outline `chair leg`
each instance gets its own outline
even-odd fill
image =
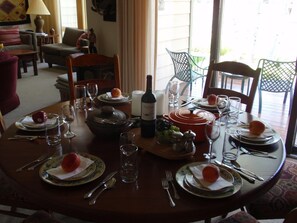
[[[287,97],[288,93],[288,91],[286,91],[284,97],[283,104],[287,103],[286,102]]]
[[[260,89],[259,90],[259,103],[258,114],[261,114],[262,106],[262,93]]]

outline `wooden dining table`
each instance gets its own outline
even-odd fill
[[[0,167],[15,188],[32,203],[37,204],[42,208],[77,218],[97,222],[188,222],[207,219],[224,214],[244,206],[266,192],[278,181],[285,159],[285,148],[282,140],[264,148],[278,159],[272,159],[243,154],[239,156],[237,161],[241,166],[250,170],[264,178],[264,182],[256,180],[254,184],[242,179],[242,186],[239,191],[231,196],[220,198],[205,198],[193,195],[184,190],[176,181],[174,182],[181,199],[174,199],[175,207],[170,206],[166,191],[162,188],[161,179],[165,177],[165,170],[170,170],[174,175],[182,166],[194,162],[207,162],[202,154],[208,151],[208,142],[202,142],[196,143],[196,151],[193,156],[181,159],[167,159],[154,154],[140,147],[138,156],[139,166],[138,180],[134,183],[122,183],[119,174],[115,175],[117,181],[114,188],[104,192],[98,199],[95,205],[90,206],[87,200],[83,199],[84,194],[96,186],[112,171],[119,170],[120,166],[119,143],[117,137],[109,138],[104,138],[96,136],[90,131],[85,122],[87,111],[79,111],[76,120],[70,125],[77,136],[70,140],[62,137],[61,145],[58,149],[57,155],[62,155],[71,152],[87,153],[100,158],[105,164],[105,171],[98,179],[82,185],[74,186],[62,186],[52,185],[41,179],[38,168],[33,171],[26,171],[16,172],[16,169],[54,148],[47,145],[44,139],[38,139],[33,141],[7,140],[16,134],[33,135],[43,135],[45,132],[29,132],[18,129],[14,124],[9,127],[0,140]],[[223,133],[213,145],[218,160],[222,160]],[[61,106],[70,102],[61,102],[45,108],[39,109],[49,113],[60,113]],[[131,103],[114,105],[115,108],[130,114],[131,110]],[[243,112],[240,116],[241,121],[247,123],[256,117]],[[62,135],[68,128],[62,125]]]

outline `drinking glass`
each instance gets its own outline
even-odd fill
[[[178,106],[179,90],[179,82],[177,81],[170,81],[169,84],[169,96],[168,94],[169,100],[169,107],[176,107]]]
[[[209,164],[212,161],[210,160],[216,158],[215,154],[213,152],[213,148],[212,146],[214,141],[215,141],[219,138],[220,134],[220,123],[214,120],[215,121],[210,121],[206,123],[205,128],[205,134],[209,142],[209,152],[206,154],[203,155],[208,159]]]
[[[75,111],[74,106],[70,105],[64,105],[62,108],[62,115],[63,121],[67,124],[68,128],[66,133],[64,135],[65,138],[71,138],[76,136],[76,134],[75,133],[71,131],[71,123],[74,121],[75,117]]]
[[[91,105],[89,109],[87,110],[93,111],[94,109],[94,100],[98,93],[98,85],[95,83],[87,83],[87,93],[90,99],[91,103]]]
[[[221,119],[223,112],[227,110],[229,106],[228,96],[226,95],[217,95],[216,104],[219,114],[219,121],[221,125],[225,125],[224,124],[221,120]]]
[[[228,124],[232,124],[237,125],[238,121],[238,117],[240,112],[241,106],[241,98],[231,96],[233,97],[229,97],[229,103],[228,120]]]

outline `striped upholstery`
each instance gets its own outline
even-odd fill
[[[8,29],[0,29],[0,43],[2,43],[5,45],[3,46],[15,45],[19,45],[21,44],[21,40],[19,32],[19,28],[12,28]]]

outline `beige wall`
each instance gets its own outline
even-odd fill
[[[115,22],[103,21],[103,16],[99,15],[98,13],[91,10],[92,5],[91,1],[87,1],[86,3],[87,11],[87,27],[89,28],[93,28],[95,31],[97,38],[97,45],[98,53],[103,54],[107,56],[113,56],[113,55],[118,53],[118,37],[117,22]]]

